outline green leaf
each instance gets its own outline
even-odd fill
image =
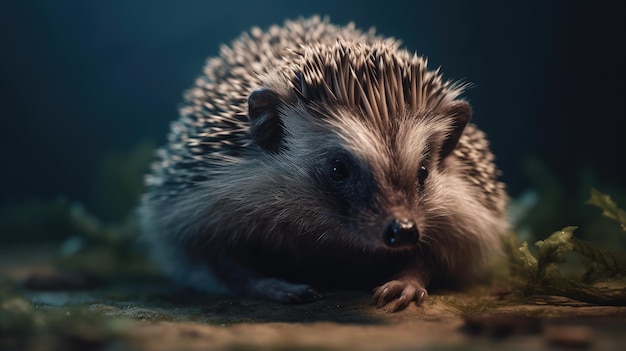
[[[578,227],[570,226],[564,228],[560,231],[555,232],[551,236],[544,240],[537,241],[535,245],[539,248],[538,271],[538,276],[541,281],[549,280],[550,281],[561,278],[561,276],[558,264],[565,262],[564,254],[574,250],[574,244],[569,240],[573,237],[573,232]]]
[[[586,241],[575,238],[572,238],[571,241],[574,246],[574,251],[589,260],[587,267],[587,271],[583,276],[583,280],[587,282],[592,282],[603,277],[614,277],[618,275],[626,275],[626,255],[611,251],[595,247],[594,245]]]
[[[538,264],[537,260],[528,249],[528,244],[525,240],[519,250],[521,254],[520,258],[522,262],[522,266],[524,275],[526,275],[529,280],[537,280]]]
[[[603,216],[617,221],[621,226],[622,230],[626,231],[626,211],[623,210],[617,207],[617,204],[612,200],[610,196],[592,188],[591,197],[586,203],[592,205],[599,207],[603,210]]]
[[[535,244],[539,249],[539,255],[540,253],[539,261],[560,263],[564,262],[563,254],[572,251],[574,248],[574,244],[570,242],[574,231],[578,228],[574,226],[568,226],[554,233],[549,237],[544,240],[537,241]]]

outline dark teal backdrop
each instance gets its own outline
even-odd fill
[[[1,136],[0,206],[31,197],[49,198],[63,194],[97,212],[98,206],[93,187],[98,166],[107,152],[128,150],[144,139],[163,144],[170,120],[175,119],[183,90],[191,85],[208,56],[216,55],[221,42],[228,42],[253,25],[263,27],[302,15],[327,14],[340,25],[352,20],[361,28],[376,26],[380,33],[402,39],[407,47],[428,56],[432,67],[442,66],[446,77],[474,82],[466,96],[474,106],[474,121],[488,133],[511,193],[516,195],[533,185],[523,171],[522,162],[530,156],[543,161],[567,189],[576,187],[581,170],[591,169],[600,183],[624,185],[625,83],[625,14],[620,6],[596,1],[407,1],[319,0],[314,2],[284,1],[111,1],[7,0],[0,2],[0,85]]]

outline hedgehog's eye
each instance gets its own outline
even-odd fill
[[[424,166],[420,166],[420,167],[417,174],[418,178],[418,182],[420,186],[422,186],[428,176],[428,171],[426,167]]]
[[[331,160],[330,165],[330,176],[333,180],[338,182],[344,180],[348,178],[349,174],[348,168],[344,160],[337,158]]]

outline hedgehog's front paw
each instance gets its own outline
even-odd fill
[[[416,301],[417,304],[421,304],[426,298],[428,294],[426,290],[421,283],[414,279],[402,279],[400,280],[392,280],[381,286],[374,289],[374,294],[372,298],[371,303],[376,305],[380,308],[390,303],[395,300],[395,303],[386,311],[391,312],[395,312],[404,308],[412,301]]]
[[[295,284],[279,279],[265,278],[254,281],[250,286],[251,293],[256,296],[275,301],[292,304],[299,303],[305,303],[320,299],[323,296],[308,285],[300,284]]]

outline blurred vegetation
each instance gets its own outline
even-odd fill
[[[590,189],[595,188],[611,196],[617,203],[626,204],[626,188],[612,184],[603,183],[597,176],[593,169],[581,166],[577,179],[573,184],[564,184],[548,166],[540,158],[528,156],[521,165],[522,173],[528,180],[531,189],[511,201],[511,208],[513,229],[521,239],[531,242],[544,238],[547,233],[551,233],[564,226],[573,225],[578,226],[577,237],[609,247],[626,248],[626,235],[620,235],[620,230],[609,218],[598,216],[598,211],[585,204],[589,197]]]
[[[72,204],[64,197],[60,197],[51,200],[35,199],[27,199],[21,203],[15,204],[10,206],[6,206],[0,210],[0,244],[13,244],[57,242],[71,236],[80,234],[78,229],[73,226],[72,220],[69,214]]]
[[[104,156],[100,164],[94,184],[93,196],[96,206],[93,210],[104,222],[125,220],[137,205],[144,190],[144,176],[147,172],[150,164],[153,159],[154,143],[149,141],[142,141],[129,150],[124,151],[112,152]]]
[[[0,210],[0,243],[31,243],[54,242],[74,236],[82,236],[86,230],[91,232],[96,227],[104,226],[96,217],[89,214],[80,203],[71,201],[61,196],[55,199],[26,199],[22,202],[6,206]],[[140,142],[133,148],[124,152],[113,152],[103,157],[94,184],[94,196],[98,199],[96,208],[91,209],[99,219],[107,223],[120,223],[118,227],[125,227],[131,225],[134,209],[137,205],[144,188],[143,180],[152,160],[154,147],[152,142]],[[110,236],[114,226],[110,226],[106,235]],[[128,233],[128,228],[123,230]]]
[[[505,251],[510,264],[507,272],[496,269],[491,273],[501,278],[507,278],[514,290],[524,297],[553,295],[562,296],[591,303],[607,305],[626,305],[626,226],[626,214],[616,203],[626,203],[625,189],[600,182],[593,170],[582,167],[576,184],[563,184],[551,169],[537,157],[527,157],[522,165],[522,171],[529,181],[531,189],[511,200],[509,207],[511,233],[504,240]],[[599,187],[612,196],[593,188]],[[554,233],[546,238],[546,233]]]
[[[0,278],[0,350],[96,350],[105,349],[113,344],[113,340],[123,340],[130,324],[130,319],[108,317],[104,312],[81,307],[65,307],[61,309],[48,306],[35,304],[23,297],[23,293],[17,289],[14,284],[6,279]]]
[[[102,161],[96,181],[97,195],[100,199],[100,210],[97,217],[89,212],[79,202],[72,202],[63,197],[51,200],[30,199],[18,204],[0,209],[0,244],[55,244],[58,248],[55,254],[55,266],[62,270],[75,271],[103,277],[141,273],[151,273],[155,271],[146,258],[146,251],[137,240],[139,232],[138,224],[134,212],[143,191],[143,178],[148,169],[153,153],[153,143],[142,142],[126,152],[116,152],[106,156]],[[99,218],[108,218],[105,222]]]
[[[580,239],[574,236],[574,232],[578,227],[568,226],[559,231],[555,232],[546,239],[537,241],[535,245],[536,249],[534,255],[526,240],[516,251],[515,244],[508,246],[512,272],[511,279],[525,296],[540,295],[552,295],[563,296],[581,301],[605,305],[626,305],[626,255],[622,252],[604,249],[594,243]],[[626,213],[607,195],[592,188],[590,199],[586,203],[601,208],[604,217],[614,220],[622,231],[626,231]],[[620,236],[626,235],[622,232]]]

